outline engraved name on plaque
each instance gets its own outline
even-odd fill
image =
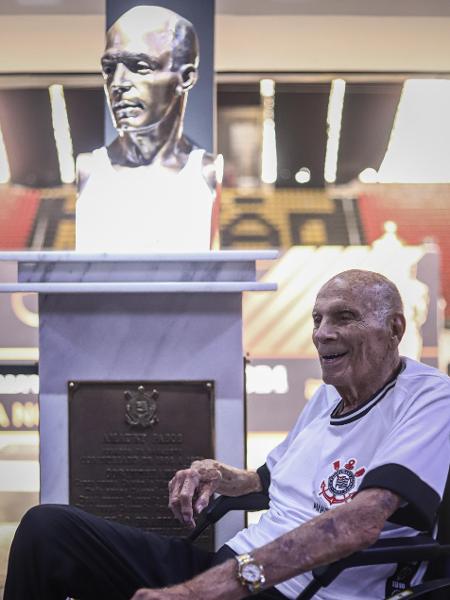
[[[213,426],[214,382],[77,382],[71,381],[69,385],[69,493],[70,503],[91,513],[125,524],[168,535],[186,535],[186,530],[176,521],[168,507],[168,482],[177,470],[188,467],[193,460],[214,457]],[[213,548],[213,535],[210,531],[201,541],[202,545]]]

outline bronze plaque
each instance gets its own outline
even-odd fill
[[[188,467],[193,460],[214,457],[213,425],[214,386],[212,381],[192,382],[138,382],[69,382],[69,493],[70,503],[91,513],[125,524],[168,535],[187,535],[187,530],[180,525],[168,508],[168,482],[177,470]],[[213,548],[213,533],[209,532],[199,541],[204,547]]]

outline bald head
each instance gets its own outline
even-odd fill
[[[171,10],[157,6],[136,6],[125,13],[109,28],[106,38],[106,48],[122,46],[127,46],[131,43],[135,44],[136,50],[140,49],[145,52],[156,47],[169,47],[171,55],[171,70],[175,71],[186,65],[194,65],[197,69],[199,61],[199,47],[197,35],[191,22]]]
[[[397,286],[391,281],[380,273],[369,271],[356,269],[352,269],[339,273],[327,282],[320,290],[319,294],[331,287],[343,288],[344,287],[350,288],[359,297],[364,298],[368,308],[381,323],[385,323],[388,318],[395,314],[403,314],[403,303]]]
[[[360,270],[350,270],[338,274],[326,283],[318,293],[313,311],[313,341],[318,351],[324,381],[335,386],[346,403],[350,406],[366,401],[392,377],[400,367],[400,360],[398,348],[405,330],[405,322],[401,298],[396,285],[379,273]]]
[[[172,11],[157,6],[137,6],[123,14],[108,30],[106,38],[106,48],[101,60],[107,95],[115,126],[122,134],[128,132],[148,132],[164,122],[164,133],[176,127],[182,118],[188,93],[197,82],[198,50],[198,41],[192,24]]]

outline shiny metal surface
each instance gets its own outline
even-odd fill
[[[145,232],[142,249],[148,251],[163,248],[167,250],[188,249],[206,250],[217,246],[218,210],[214,205],[217,199],[217,184],[221,179],[221,164],[213,155],[203,152],[199,162],[193,159],[197,146],[183,134],[183,123],[188,94],[197,81],[199,60],[198,38],[192,23],[171,10],[156,6],[136,6],[123,14],[107,31],[105,48],[101,61],[105,93],[118,136],[103,152],[102,164],[97,153],[79,155],[77,162],[77,184],[79,195],[77,207],[77,250],[95,249],[113,251],[121,244],[120,250],[133,251],[137,241],[128,241],[133,224],[144,224]],[[119,204],[127,202],[127,196],[141,202],[138,214],[130,213],[126,224],[110,211],[120,187]],[[188,221],[188,241],[180,242],[180,225]],[[96,209],[97,221],[93,222],[91,206],[94,199],[98,205],[98,198],[104,205]],[[96,242],[96,235],[102,230],[110,233],[103,242]],[[180,214],[182,207],[175,208],[174,198],[183,199],[184,218]],[[95,184],[88,185],[91,176],[96,174]],[[88,199],[84,212],[79,206]],[[190,166],[198,163],[193,173]],[[154,228],[159,221],[161,230]],[[150,242],[153,237],[161,242]],[[139,171],[129,171],[139,167]]]
[[[183,134],[183,117],[189,92],[196,83],[199,58],[199,52],[197,36],[191,23],[177,14],[165,8],[153,6],[137,6],[127,12],[115,22],[107,32],[105,50],[101,59],[105,90],[114,123],[119,135],[108,148],[109,159],[116,169],[148,165],[178,173],[186,164],[190,153],[195,147]],[[214,156],[204,155],[205,176],[211,188],[215,188]],[[79,188],[80,192],[89,176],[89,164],[83,157],[79,162]]]

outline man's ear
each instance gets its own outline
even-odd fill
[[[403,337],[406,327],[406,321],[404,315],[401,313],[395,313],[391,318],[391,333],[392,339],[396,341],[396,345],[399,345]]]
[[[180,86],[183,92],[189,91],[195,84],[198,78],[198,70],[194,64],[186,64],[181,66],[179,70],[180,78]]]

